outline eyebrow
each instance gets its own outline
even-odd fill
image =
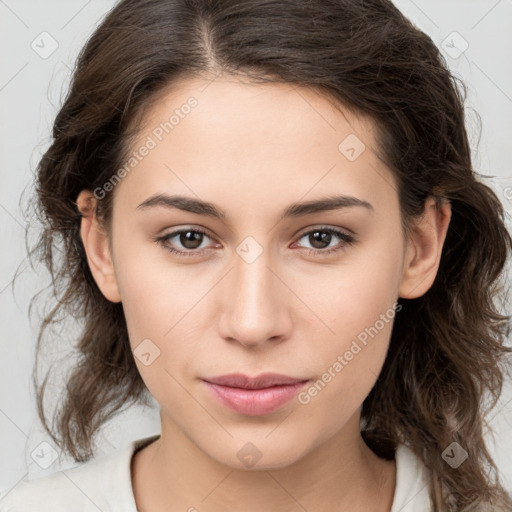
[[[136,207],[143,210],[156,207],[176,208],[185,211],[218,219],[224,222],[228,219],[225,211],[216,206],[212,203],[193,198],[176,195],[171,196],[164,194],[155,194],[147,199]],[[368,202],[353,196],[342,195],[338,195],[305,202],[292,203],[283,212],[282,219],[299,217],[314,213],[338,210],[353,207],[362,207],[373,213],[375,211],[372,205]]]

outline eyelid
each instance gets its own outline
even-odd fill
[[[215,236],[206,228],[192,225],[186,225],[183,227],[177,227],[169,228],[168,227],[169,231],[163,229],[163,234],[155,236],[154,238],[160,238],[164,237],[169,238],[181,233],[191,231],[201,233],[207,236],[213,240],[217,240]]]
[[[301,237],[306,234],[312,231],[319,230],[335,231],[348,235],[346,236],[351,236],[355,237],[356,233],[348,228],[344,227],[327,225],[328,224],[314,224],[302,229],[298,231],[295,237]]]

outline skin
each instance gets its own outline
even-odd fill
[[[360,407],[373,386],[384,362],[393,323],[389,322],[306,406],[295,399],[271,414],[252,417],[228,410],[211,396],[200,379],[235,372],[257,375],[269,371],[317,381],[349,347],[356,336],[390,310],[399,297],[414,299],[424,294],[434,282],[451,214],[449,203],[437,209],[430,197],[410,239],[402,237],[397,190],[393,175],[377,156],[372,121],[335,108],[317,92],[289,84],[252,85],[226,76],[212,82],[195,78],[180,83],[146,111],[140,135],[132,146],[139,149],[153,129],[193,95],[199,103],[115,187],[111,237],[102,229],[95,214],[95,199],[90,190],[82,190],[76,201],[83,214],[81,234],[93,276],[107,300],[123,303],[132,349],[148,338],[161,352],[148,367],[135,357],[142,378],[160,406],[161,437],[132,457],[132,482],[138,510],[155,512],[181,510],[218,511],[309,510],[389,511],[394,498],[396,463],[379,458],[367,447],[360,434]],[[162,206],[137,210],[138,205],[155,193],[178,194],[211,202],[226,211],[227,221]],[[372,204],[373,211],[357,206],[281,220],[281,213],[290,203],[320,199],[335,193],[354,196]],[[198,249],[188,249],[178,235],[166,242],[177,250],[196,252],[194,256],[176,256],[153,239],[187,227],[207,230]],[[337,253],[324,256],[309,231],[324,226],[355,234],[357,241],[349,245],[333,235],[326,248],[342,247]],[[349,134],[356,134],[367,148],[351,162],[337,148]],[[248,235],[262,247],[262,253],[249,264],[236,250]],[[255,467],[247,468],[236,453],[250,441],[262,455]]]

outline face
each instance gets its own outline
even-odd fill
[[[232,79],[209,81],[195,79],[182,83],[146,112],[140,136],[130,150],[138,155],[114,189],[111,245],[95,252],[91,244],[87,254],[97,282],[107,298],[122,301],[135,361],[145,383],[161,408],[162,432],[178,428],[201,450],[226,465],[243,468],[240,449],[262,453],[259,467],[281,467],[290,464],[341,433],[353,435],[362,402],[373,386],[385,360],[398,297],[423,293],[435,277],[436,252],[416,248],[402,238],[397,190],[393,176],[375,154],[374,126],[369,120],[336,110],[319,93],[287,84],[252,85]],[[234,409],[218,399],[205,380],[236,372],[255,377],[269,371],[309,382],[295,387],[289,400],[252,405],[237,394]],[[300,207],[340,197],[336,208]],[[198,201],[210,203],[204,210],[189,205]],[[165,196],[186,198],[172,204]]]

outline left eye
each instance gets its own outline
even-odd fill
[[[308,254],[324,255],[339,251],[343,249],[346,245],[352,244],[356,241],[354,237],[336,229],[325,227],[320,227],[301,234],[299,240],[307,237],[313,248],[304,247]],[[199,229],[182,229],[156,238],[155,240],[172,253],[185,256],[191,256],[196,255],[202,250],[198,250],[202,244],[204,237],[210,238],[207,233]],[[187,250],[178,250],[171,246],[168,242],[176,238],[176,241],[172,245],[178,242]],[[341,240],[341,245],[326,249],[331,244],[333,237]]]
[[[316,255],[316,254],[321,256],[343,250],[346,245],[352,245],[355,241],[354,237],[336,229],[325,227],[321,227],[309,231],[302,234],[299,240],[303,238],[307,237],[308,241],[313,245],[313,249],[309,248],[305,248],[308,254]],[[342,241],[341,245],[335,246],[325,250],[327,243],[327,248],[334,237]]]

